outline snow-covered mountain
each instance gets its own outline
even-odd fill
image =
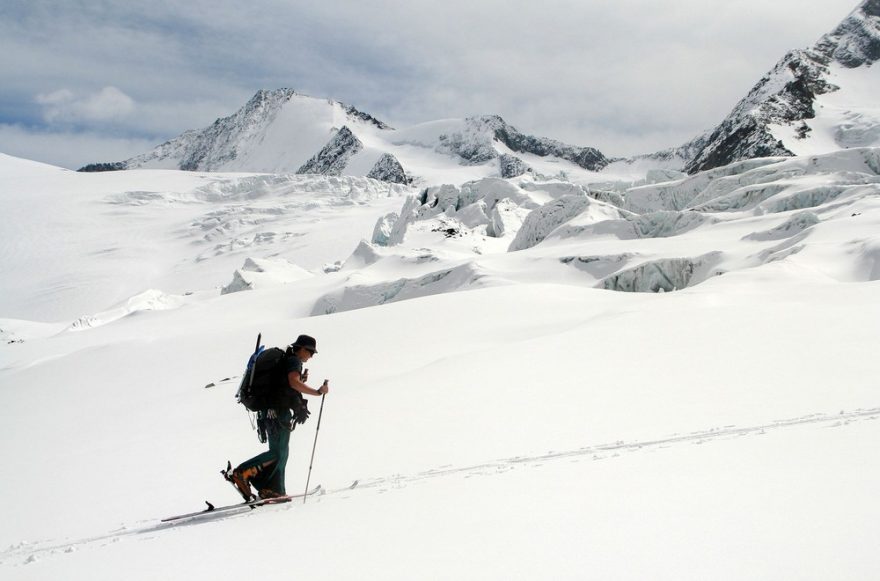
[[[286,91],[261,92],[240,112],[201,132],[189,132],[138,160],[107,166],[129,171],[75,172],[0,154],[0,386],[4,399],[0,436],[0,495],[13,501],[0,503],[0,576],[5,580],[228,579],[288,570],[290,552],[266,550],[266,538],[283,539],[295,550],[295,575],[309,579],[521,579],[873,579],[880,568],[878,547],[880,399],[876,368],[880,320],[880,147],[854,147],[872,136],[868,96],[877,50],[866,31],[878,2],[867,2],[829,39],[826,68],[800,58],[796,70],[813,70],[814,117],[803,119],[809,154],[753,158],[761,149],[741,149],[744,159],[688,175],[676,170],[714,142],[709,133],[681,147],[633,160],[606,160],[599,152],[523,135],[496,116],[443,120],[397,130],[347,106]],[[160,518],[240,500],[218,472],[265,449],[234,395],[257,332],[268,345],[285,345],[302,332],[317,336],[321,354],[309,362],[312,378],[331,378],[326,399],[311,399],[312,418],[292,433],[286,490],[299,493],[308,477],[324,489],[308,501],[208,514],[168,525]],[[784,83],[755,102],[755,111],[790,110]],[[764,130],[780,137],[792,126],[769,122]]]
[[[298,552],[297,573],[310,579],[519,578],[579,579],[598,565],[616,579],[870,579],[877,569],[880,400],[875,365],[880,323],[880,148],[855,148],[822,155],[748,160],[658,183],[605,182],[578,184],[528,171],[516,178],[485,177],[461,184],[419,188],[353,176],[238,174],[140,170],[82,174],[0,155],[0,309],[0,378],[7,410],[0,425],[0,493],[17,500],[0,506],[0,575],[4,579],[88,579],[223,578],[254,575],[253,564],[240,555],[261,553],[262,565],[278,571],[289,565],[289,555],[264,552],[266,537],[285,538],[300,548],[327,539],[326,549]],[[172,527],[157,519],[239,499],[218,472],[262,450],[233,393],[258,331],[269,345],[283,345],[302,332],[319,337],[320,355],[310,362],[313,376],[331,378],[312,477],[327,492],[309,501],[187,521]],[[316,431],[314,416],[293,434],[287,490],[303,490]]]
[[[178,137],[160,145],[150,152],[121,162],[84,166],[85,171],[108,169],[180,169],[188,171],[250,171],[271,173],[294,172],[333,140],[341,129],[351,128],[359,133],[369,128],[380,131],[390,129],[387,125],[367,114],[339,102],[308,97],[289,89],[280,89],[275,91],[260,90],[239,110],[231,116],[219,119],[207,128],[187,131]]]
[[[91,164],[81,169],[88,171],[135,169],[179,169],[191,171],[235,171],[369,176],[396,183],[407,183],[414,178],[443,181],[446,173],[455,181],[458,173],[467,179],[532,171],[579,173],[600,171],[609,161],[595,148],[571,146],[555,140],[524,134],[496,115],[431,122],[397,130],[371,116],[343,103],[301,95],[289,88],[272,91],[259,91],[242,109],[204,129],[188,131],[146,154],[120,162]]]
[[[785,55],[773,69],[758,82],[722,123],[706,136],[699,138],[700,148],[685,166],[690,173],[722,166],[741,160],[769,156],[821,154],[844,148],[880,145],[880,106],[876,97],[880,94],[880,68],[872,66],[880,57],[880,0],[866,0],[831,32],[823,37],[811,48],[792,51]]]
[[[758,157],[829,153],[841,148],[880,145],[880,109],[874,96],[880,93],[880,69],[872,65],[880,58],[880,0],[865,0],[852,14],[811,48],[789,52],[764,76],[717,127],[683,145],[646,155],[611,160],[595,148],[574,146],[551,139],[524,134],[496,115],[434,121],[397,129],[345,103],[302,95],[290,89],[261,90],[235,114],[218,120],[206,129],[188,131],[143,155],[119,162],[89,164],[84,171],[101,171],[139,168],[367,176],[395,183],[460,183],[487,177],[514,177],[528,172],[584,181],[594,179],[593,173],[608,169],[611,175],[645,173],[649,170],[682,170],[692,173]]]

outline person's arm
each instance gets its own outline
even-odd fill
[[[301,380],[300,373],[296,371],[293,371],[288,374],[288,381],[291,388],[303,394],[316,396],[325,394],[329,392],[328,380],[325,380],[321,387],[317,390],[308,386]]]

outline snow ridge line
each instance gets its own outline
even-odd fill
[[[462,467],[453,467],[434,469],[408,476],[399,475],[358,481],[357,489],[378,487],[391,484],[395,485],[484,470],[510,468],[518,465],[539,464],[544,462],[583,456],[593,455],[595,459],[607,458],[599,454],[617,452],[640,450],[646,448],[661,448],[688,442],[698,445],[720,438],[728,439],[750,435],[761,435],[767,432],[800,426],[833,423],[833,427],[843,426],[855,421],[866,419],[874,420],[880,418],[880,407],[847,412],[843,411],[835,415],[819,413],[752,426],[740,427],[733,425],[682,434],[675,433],[668,437],[652,440],[626,442],[622,440],[604,444],[583,447],[575,450],[553,451],[541,455],[522,457],[515,457]],[[325,493],[326,495],[335,494],[346,490],[336,490]]]

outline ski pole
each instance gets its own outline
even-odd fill
[[[326,394],[322,394],[322,397],[318,420],[316,428],[316,432],[310,462],[305,491],[303,499],[305,505],[308,495],[309,485],[315,453],[319,430],[320,430],[321,419],[324,405],[324,401]]]

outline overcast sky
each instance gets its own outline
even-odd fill
[[[201,128],[241,107],[258,89],[288,87],[307,94],[344,101],[396,127],[449,117],[498,114],[522,131],[600,149],[609,156],[644,153],[681,144],[717,123],[788,50],[808,47],[833,28],[859,4],[858,0],[495,0],[325,0],[321,2],[293,0],[147,0],[1,0],[0,5],[0,152],[74,168],[93,161],[117,161],[144,152],[187,129]]]

